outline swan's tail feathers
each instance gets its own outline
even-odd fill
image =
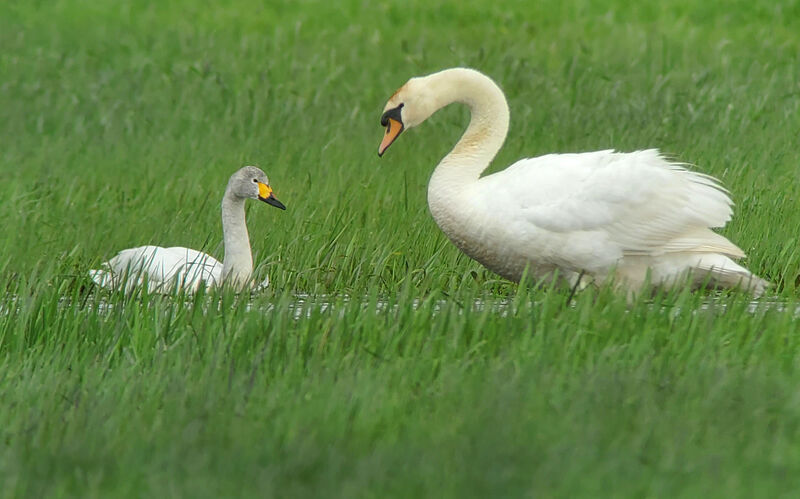
[[[693,267],[696,277],[696,282],[700,284],[705,281],[713,286],[723,288],[737,288],[749,292],[755,297],[760,297],[772,284],[768,281],[759,277],[724,255],[718,254],[697,255],[697,261]]]
[[[717,253],[734,258],[741,258],[745,257],[745,253],[739,247],[723,236],[707,228],[701,228],[701,229],[686,233],[681,237],[673,239],[668,242],[663,246],[663,250],[668,253],[681,253],[685,252],[698,253]]]

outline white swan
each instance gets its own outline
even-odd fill
[[[245,219],[245,202],[247,198],[258,199],[278,208],[285,209],[284,205],[275,198],[266,175],[257,167],[247,166],[240,169],[230,177],[222,202],[222,223],[225,254],[223,264],[207,254],[189,248],[175,247],[142,246],[123,250],[104,264],[104,270],[90,270],[90,276],[97,285],[114,290],[124,284],[127,292],[146,283],[150,292],[170,292],[180,288],[190,292],[196,292],[202,283],[208,288],[224,283],[240,288],[249,285],[253,269],[251,249]]]
[[[715,178],[686,170],[683,165],[668,161],[654,149],[621,154],[612,150],[575,154],[555,154],[520,160],[503,171],[480,178],[504,142],[508,131],[509,111],[503,92],[490,78],[472,69],[454,68],[410,80],[389,99],[380,122],[387,129],[378,151],[381,156],[404,129],[417,126],[439,109],[456,101],[467,105],[471,111],[470,123],[460,140],[434,170],[427,190],[430,212],[440,228],[459,249],[494,272],[518,282],[526,267],[537,280],[551,280],[556,273],[571,285],[601,284],[611,278],[617,288],[633,294],[647,282],[655,286],[681,283],[691,274],[694,286],[709,284],[721,287],[742,287],[759,296],[769,284],[732,260],[746,256],[741,249],[709,228],[724,226],[731,216],[731,200]]]

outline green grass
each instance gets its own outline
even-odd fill
[[[493,497],[504,496],[793,497],[800,493],[800,330],[794,314],[800,295],[800,1],[539,2],[251,2],[60,1],[0,3],[0,287],[0,496],[66,496]],[[487,272],[451,247],[426,212],[427,177],[466,126],[466,110],[447,108],[418,129],[404,134],[381,161],[376,157],[383,103],[408,77],[458,65],[475,67],[494,77],[506,92],[512,112],[511,134],[492,171],[523,157],[554,152],[657,147],[723,180],[737,204],[735,218],[723,232],[748,252],[747,267],[777,284],[769,303],[750,308],[746,296],[674,293],[631,304],[604,289],[580,293],[569,307],[565,290],[518,287]],[[259,273],[271,275],[271,290],[248,298],[224,293],[191,297],[124,296],[94,291],[85,272],[124,247],[148,243],[195,247],[222,256],[219,202],[228,175],[246,163],[265,169],[287,212],[252,203],[247,216]]]

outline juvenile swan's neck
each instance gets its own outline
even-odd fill
[[[252,275],[253,267],[251,250],[245,218],[245,200],[233,194],[229,187],[225,193],[222,203],[222,220],[224,243],[224,256],[222,276],[223,281],[239,286],[246,284]]]
[[[442,222],[448,210],[457,209],[457,196],[469,184],[477,181],[481,173],[486,169],[501,147],[506,137],[509,123],[509,110],[504,94],[498,86],[488,77],[476,71],[462,68],[455,68],[442,71],[425,77],[432,96],[435,111],[453,102],[465,103],[471,111],[471,120],[465,132],[449,154],[442,159],[432,175],[428,190],[428,199],[433,216],[438,222]],[[439,223],[446,232],[449,230]]]

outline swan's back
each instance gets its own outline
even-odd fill
[[[97,285],[111,289],[123,286],[129,291],[146,283],[150,292],[170,292],[178,287],[192,292],[196,291],[201,285],[214,286],[221,282],[222,264],[211,256],[199,251],[182,247],[172,247],[166,248],[148,245],[123,250],[103,264],[105,270],[93,270],[90,275]]]
[[[714,227],[723,227],[732,216],[731,201],[726,191],[712,177],[687,170],[683,165],[667,161],[655,149],[621,154],[610,150],[577,154],[554,154],[521,160],[501,172],[482,178],[477,184],[479,194],[487,205],[492,203],[498,213],[523,230],[542,231],[564,235],[588,232],[604,239],[617,255],[653,255],[691,250],[720,252],[737,257],[744,256],[739,248],[708,229]]]

